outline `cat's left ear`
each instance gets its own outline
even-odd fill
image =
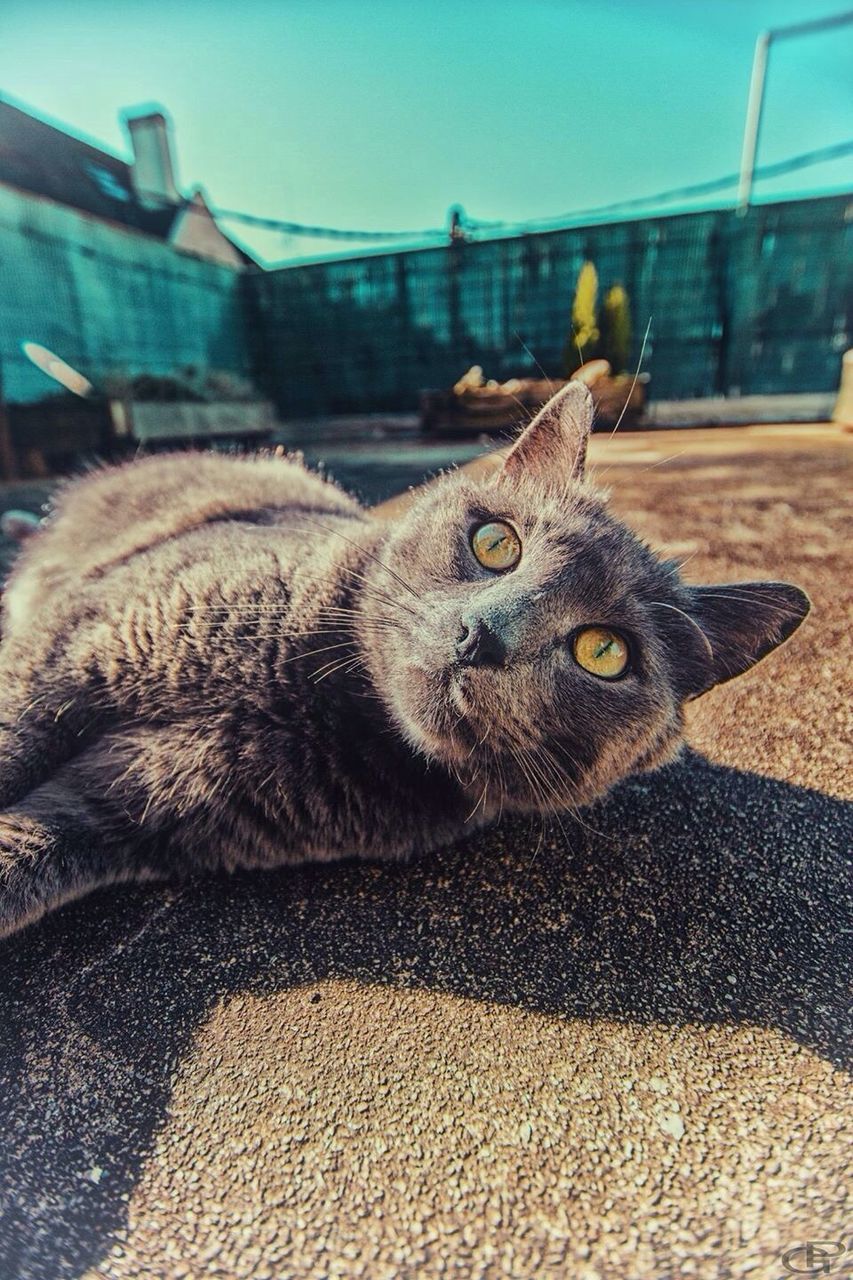
[[[789,583],[760,581],[691,588],[692,603],[691,616],[705,638],[704,651],[689,673],[689,696],[696,697],[713,687],[744,673],[791,636],[810,611],[810,599],[801,589]]]
[[[525,429],[509,452],[497,477],[498,483],[507,480],[514,481],[528,477],[562,493],[569,481],[583,479],[587,444],[593,420],[594,402],[589,389],[580,381],[569,381],[541,410]]]

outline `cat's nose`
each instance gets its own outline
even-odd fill
[[[505,662],[507,654],[506,647],[501,637],[481,618],[466,617],[462,619],[456,646],[456,658],[459,663],[466,666],[500,666]]]

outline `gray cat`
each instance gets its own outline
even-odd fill
[[[343,492],[292,460],[197,454],[153,457],[91,475],[65,489],[47,526],[29,539],[5,595],[0,665],[0,933],[7,933],[99,885],[220,868],[257,867],[346,857],[400,859],[444,845],[508,812],[550,813],[589,803],[626,775],[671,761],[682,744],[683,702],[746,670],[790,635],[809,611],[804,592],[783,582],[690,588],[606,510],[601,497],[583,479],[592,405],[586,388],[570,382],[523,432],[496,474],[483,479],[456,472],[423,489],[398,521],[379,522]]]

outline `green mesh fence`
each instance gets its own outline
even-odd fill
[[[653,399],[677,399],[722,394],[828,391],[837,385],[841,352],[850,344],[851,200],[838,196],[757,206],[741,217],[730,211],[690,213],[242,274],[175,251],[162,243],[0,186],[0,373],[8,402],[34,402],[56,390],[21,354],[20,343],[28,339],[49,347],[96,381],[110,373],[171,373],[186,367],[251,374],[283,416],[412,409],[422,388],[448,386],[475,362],[495,379],[535,372],[538,364],[552,377],[562,373],[575,284],[583,263],[594,262],[602,296],[619,283],[628,293],[632,333],[628,366],[635,366],[647,321],[652,321],[644,360]]]
[[[418,388],[449,386],[472,364],[481,364],[489,378],[535,373],[538,362],[551,377],[562,373],[576,279],[584,261],[596,264],[602,296],[616,282],[628,290],[633,334],[629,365],[636,363],[647,322],[652,322],[643,363],[654,399],[675,399],[731,394],[825,391],[837,386],[840,354],[850,342],[851,202],[842,196],[752,207],[743,218],[731,211],[701,212],[278,269],[246,281],[256,368],[282,414],[407,409],[415,405]]]

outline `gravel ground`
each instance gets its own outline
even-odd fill
[[[675,433],[593,440],[593,458],[620,511],[655,544],[684,557],[694,581],[784,576],[810,589],[815,612],[789,645],[753,673],[701,699],[690,717],[691,750],[677,766],[625,785],[576,824],[505,822],[498,830],[405,869],[349,865],[101,893],[1,946],[0,1277],[25,1280],[220,1277],[224,1280],[433,1277],[570,1277],[574,1280],[668,1280],[672,1277],[776,1279],[808,1240],[846,1241],[844,1122],[850,1123],[844,930],[849,924],[850,775],[851,532],[843,504],[851,486],[851,436],[816,427]]]

